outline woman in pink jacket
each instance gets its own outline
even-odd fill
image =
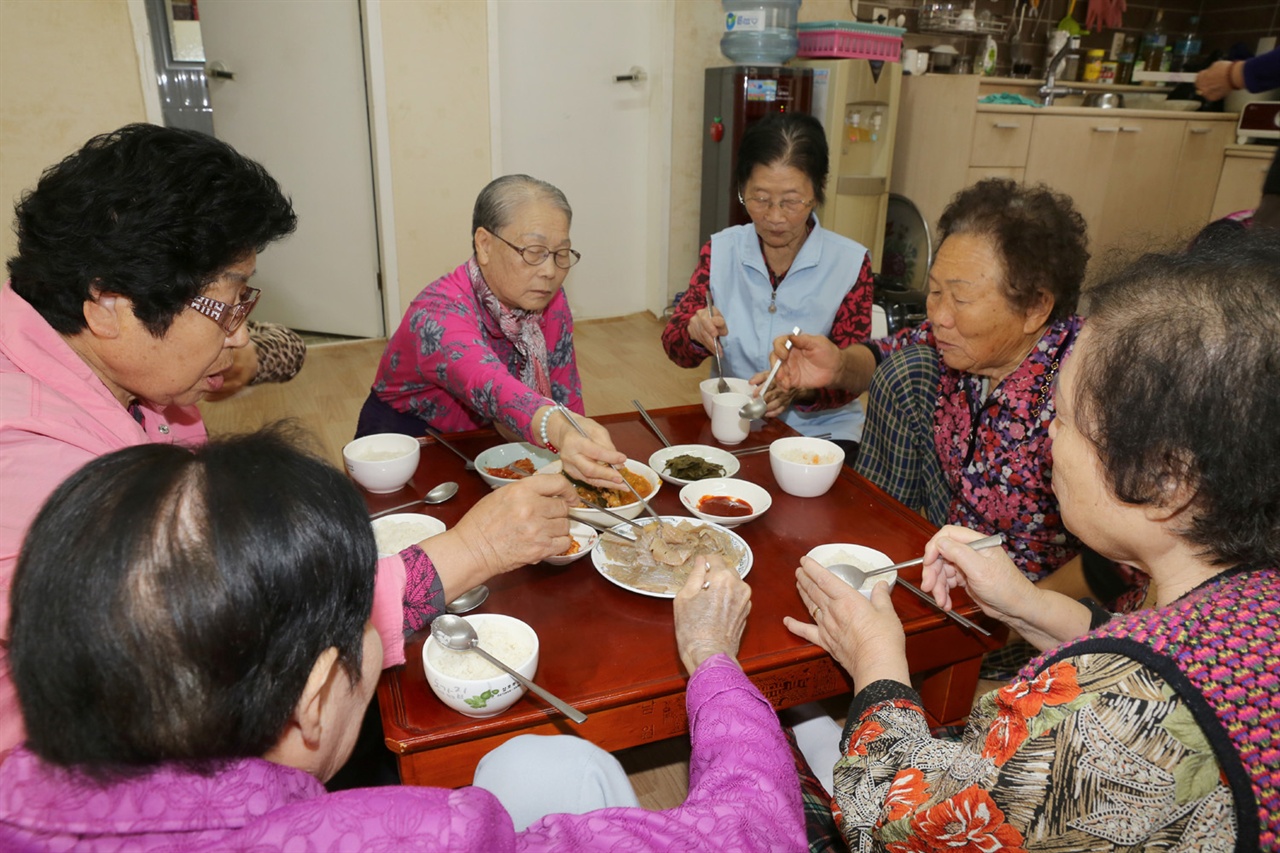
[[[674,602],[676,643],[690,676],[687,697],[692,746],[690,793],[683,805],[663,812],[617,806],[584,814],[564,813],[618,802],[602,792],[609,777],[581,776],[580,756],[601,751],[574,737],[532,738],[541,754],[534,764],[509,743],[485,759],[474,788],[363,788],[326,795],[321,784],[345,761],[379,676],[379,637],[366,620],[373,594],[375,545],[363,502],[342,474],[268,432],[189,449],[160,445],[127,448],[89,464],[58,489],[37,517],[22,553],[14,585],[12,656],[23,711],[31,722],[28,742],[0,765],[0,850],[235,850],[644,851],[691,850],[806,851],[799,787],[791,754],[772,708],[734,660],[750,607],[750,587],[722,563],[695,571]],[[508,799],[538,819],[517,828],[508,812]],[[254,487],[264,477],[275,486],[271,493]]]

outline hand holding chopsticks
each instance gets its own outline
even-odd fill
[[[640,495],[633,485],[623,475],[622,479],[627,488],[631,491],[640,502],[646,513],[656,520],[661,528],[662,524],[661,517],[655,512],[644,497]],[[554,406],[576,431],[585,438],[590,438],[567,408],[557,401]],[[621,465],[612,465],[615,470],[621,471]]]

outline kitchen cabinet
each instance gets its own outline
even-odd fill
[[[1272,160],[1276,153],[1276,148],[1254,145],[1233,145],[1228,148],[1223,161],[1210,216],[1213,220],[1238,211],[1255,209],[1260,199],[1263,182]]]
[[[1026,183],[1044,183],[1070,196],[1088,224],[1092,271],[1103,268],[1101,259],[1112,255],[1166,247],[1190,236],[1210,220],[1225,150],[1234,135],[1234,115],[1205,115],[1149,110],[1103,110],[1069,106],[1046,108],[977,104],[980,95],[1025,87],[1027,82],[953,75],[928,75],[903,79],[897,155],[891,189],[915,202],[932,228],[954,193],[986,177],[1003,177]]]

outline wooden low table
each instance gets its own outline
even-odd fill
[[[491,596],[477,612],[506,613],[528,622],[538,633],[541,650],[535,681],[588,715],[586,724],[574,725],[529,693],[506,712],[489,719],[468,718],[442,705],[425,681],[421,655],[427,632],[421,632],[406,643],[406,665],[385,671],[377,688],[386,744],[397,755],[403,783],[452,787],[470,784],[478,759],[502,742],[520,734],[576,734],[612,751],[686,734],[685,674],[677,656],[671,601],[640,595],[620,588],[599,575],[589,555],[564,567],[539,564],[490,579]],[[767,453],[742,457],[739,476],[768,488],[773,497],[772,507],[759,519],[734,529],[753,549],[754,565],[746,580],[752,588],[752,609],[738,658],[745,671],[778,710],[852,691],[849,677],[823,649],[800,640],[783,627],[783,615],[809,618],[794,584],[799,558],[817,544],[840,542],[867,545],[899,561],[919,556],[935,527],[846,467],[827,495],[799,499],[781,492],[773,478]],[[963,628],[903,589],[894,589],[893,602],[905,625],[909,665],[933,723],[956,724],[969,714],[982,655],[999,642]],[[371,512],[404,503],[442,481],[455,480],[461,486],[457,499],[425,510],[452,526],[489,488],[454,455],[436,444],[427,444],[415,479],[398,494],[367,497]],[[654,410],[651,415],[672,443],[716,444],[701,406]],[[643,462],[662,445],[636,413],[602,416],[618,449]],[[450,441],[472,456],[504,441],[490,430],[452,436]],[[663,515],[684,515],[675,485],[664,483],[652,505]],[[772,419],[741,446],[765,444],[793,431]],[[958,611],[991,627],[998,627],[966,600]],[[903,574],[918,584],[919,568]]]

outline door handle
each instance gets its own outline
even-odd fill
[[[212,61],[207,64],[205,68],[205,74],[207,79],[218,79],[231,81],[235,79],[235,75],[222,61]]]
[[[630,83],[633,85],[638,85],[647,79],[647,75],[643,68],[636,66],[632,66],[628,73],[614,76],[614,83]]]

